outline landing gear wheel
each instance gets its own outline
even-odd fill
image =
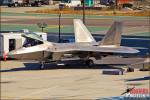
[[[34,7],[36,5],[32,3],[31,6],[32,7]]]
[[[134,72],[134,68],[128,67],[127,70],[127,72]]]
[[[66,67],[69,67],[71,65],[69,64],[65,64]]]
[[[40,70],[43,70],[44,68],[44,63],[42,62],[40,66]]]
[[[39,2],[38,1],[37,7],[41,7],[42,4]]]
[[[14,3],[14,7],[18,7],[18,3]]]
[[[90,59],[85,62],[86,64],[87,65],[89,66],[87,67],[93,67],[94,65],[94,64],[93,60]]]
[[[12,7],[12,4],[8,4],[8,7]]]

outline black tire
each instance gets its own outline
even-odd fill
[[[42,6],[40,5],[42,5],[39,1],[37,6],[40,7]]]
[[[34,4],[34,6],[39,7],[41,6],[41,2],[35,1]]]
[[[40,70],[43,70],[44,68],[44,64],[41,64],[40,66]]]
[[[127,67],[127,72],[134,72],[134,68],[129,67],[128,69]]]
[[[38,7],[42,6],[41,5],[41,3],[39,2],[35,2],[35,6]]]
[[[8,7],[12,7],[12,4],[8,4]]]
[[[65,64],[66,67],[70,67],[70,64]]]
[[[93,60],[90,59],[86,61],[86,65],[89,67],[93,67],[94,65],[94,64]]]
[[[30,5],[33,7],[36,5],[33,3]]]
[[[14,3],[14,7],[18,7],[20,5],[18,3]]]

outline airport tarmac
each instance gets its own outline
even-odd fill
[[[126,73],[123,75],[103,75],[102,72],[103,69],[106,69],[106,66],[102,65],[97,65],[93,68],[88,68],[87,66],[83,65],[76,65],[73,67],[64,66],[60,66],[58,67],[52,64],[53,65],[46,65],[46,69],[44,70],[39,70],[39,64],[35,63],[25,63],[14,61],[7,61],[5,62],[1,61],[1,98],[2,100],[7,99],[97,99],[105,97],[118,96],[119,96],[125,91],[127,87],[146,88],[150,87],[149,86],[149,81],[130,82],[126,82],[123,80],[128,79],[135,78],[139,77],[146,76],[150,73],[146,71],[138,71],[138,69],[135,69],[135,72]],[[107,67],[108,69],[113,67]]]

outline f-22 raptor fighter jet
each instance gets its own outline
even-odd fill
[[[109,55],[113,53],[135,53],[139,52],[139,51],[130,47],[120,46],[121,38],[121,22],[115,22],[102,40],[103,41],[100,41],[96,42],[89,31],[87,29],[80,19],[74,19],[75,40],[75,43],[57,43],[45,41],[40,38],[41,37],[35,36],[33,38],[32,34],[24,34],[23,37],[25,37],[32,41],[34,40],[36,45],[30,44],[28,47],[27,45],[20,48],[16,50],[10,52],[6,55],[9,57],[15,58],[21,60],[36,60],[40,62],[41,63],[41,67],[39,68],[43,69],[45,61],[54,62],[60,61],[67,53],[73,57],[78,57],[82,60],[86,62],[85,63],[89,65],[89,66],[93,64],[93,60],[89,58],[92,57],[93,57],[96,59],[101,59],[101,57],[105,55],[105,56]]]

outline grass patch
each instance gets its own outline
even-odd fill
[[[150,36],[150,32],[140,32],[142,33],[137,33],[131,35],[138,36]]]
[[[41,31],[40,27],[39,29],[37,25],[31,25],[17,24],[1,24],[1,31],[17,31],[23,29],[27,29],[31,31]],[[73,33],[74,31],[74,30],[73,26],[69,25],[63,25],[65,26],[61,26],[61,32],[66,33]],[[57,25],[53,26],[55,25],[49,25],[48,27],[43,30],[46,32],[56,32],[56,34],[59,30],[58,31],[58,26]],[[110,27],[99,27],[89,26],[87,27],[91,32],[96,31],[102,31],[107,29]]]
[[[17,13],[5,12],[1,12],[1,16],[29,16],[36,17],[34,16],[41,18],[39,17],[52,18],[58,18],[58,13],[55,12],[55,14],[53,13],[36,13],[34,12],[30,13],[32,12],[22,13]],[[144,19],[142,18],[146,19],[145,18],[147,19],[147,17],[141,16],[112,16],[108,15],[110,16],[101,15],[97,15],[89,14],[91,15],[86,14],[86,18],[90,18],[105,19],[115,20],[118,19],[130,19],[128,18],[132,19],[136,19],[134,18],[139,19]],[[79,18],[77,19],[81,18],[80,19],[82,18],[82,14],[76,14],[70,13],[72,14],[66,14],[62,13],[62,18]]]

